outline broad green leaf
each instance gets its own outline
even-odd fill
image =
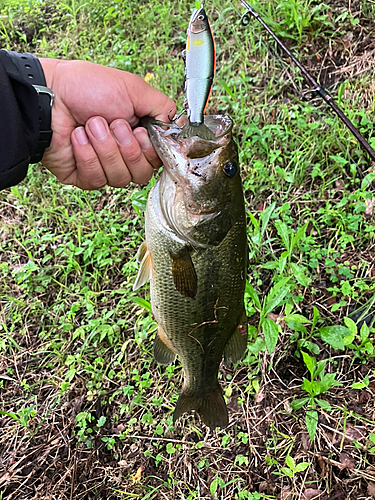
[[[301,323],[297,321],[295,321],[291,320],[293,321],[288,321],[287,324],[288,328],[289,328],[294,331],[299,332],[306,334],[307,331],[305,326]]]
[[[311,332],[314,330],[318,320],[319,316],[319,312],[317,308],[315,307],[313,307],[313,316]]]
[[[331,410],[331,406],[327,401],[319,399],[315,399],[316,402],[322,409],[327,410]]]
[[[286,465],[292,470],[296,469],[295,468],[295,462],[293,458],[289,455],[288,454],[285,460]]]
[[[368,386],[370,381],[369,382],[369,377],[367,374],[362,381],[358,382],[354,382],[351,386],[352,388],[357,389],[362,389]]]
[[[319,346],[310,341],[307,341],[303,339],[302,338],[299,342],[298,340],[298,348],[301,349],[303,348],[307,349],[316,355],[319,355],[320,351],[320,350]]]
[[[264,316],[266,316],[282,303],[283,300],[289,291],[290,285],[286,286],[291,277],[288,277],[281,280],[273,286],[266,299],[265,311],[263,313]]]
[[[305,317],[305,316],[298,314],[291,314],[284,318],[286,322],[287,321],[292,321],[290,320],[296,321],[302,323],[306,323],[308,324],[312,322]]]
[[[302,462],[296,465],[294,472],[296,473],[298,472],[302,472],[304,471],[308,468],[310,464],[306,462]]]
[[[375,179],[375,173],[371,172],[372,173],[367,174],[362,181],[361,185],[361,189],[366,189]]]
[[[335,325],[336,326],[323,327],[319,329],[320,334],[323,341],[327,342],[333,349],[337,349],[344,350],[345,346],[344,345],[343,337],[348,335],[351,332],[346,327]]]
[[[320,389],[320,394],[325,392],[333,386],[339,386],[343,385],[339,382],[335,380],[336,373],[329,373],[325,375],[324,375],[318,383],[319,383]]]
[[[360,336],[363,342],[364,341],[369,337],[369,329],[366,323],[364,322],[361,328],[360,332]]]
[[[137,296],[133,297],[132,296],[132,301],[136,304],[141,307],[143,307],[149,311],[150,312],[152,312],[151,303],[146,300],[140,297],[135,297]]]
[[[210,485],[210,492],[212,497],[214,497],[218,486],[218,480],[216,479],[212,481]]]
[[[277,261],[270,261],[272,262],[267,262],[261,266],[263,269],[267,269],[271,270],[276,269],[279,267],[279,262]]]
[[[315,373],[315,377],[322,376],[324,373],[324,369],[326,364],[326,360],[322,360],[318,362],[317,368]]]
[[[286,266],[288,256],[288,252],[283,252],[279,258],[278,263],[279,271],[280,275],[282,275]]]
[[[254,216],[251,212],[248,212],[249,217],[251,221],[251,222],[256,230],[257,232],[257,236],[259,233],[260,224],[259,222]]]
[[[106,422],[106,418],[105,416],[101,416],[98,421],[97,424],[98,427],[102,427]]]
[[[288,318],[289,318],[289,317],[294,306],[295,305],[291,302],[287,302],[289,303],[286,303],[285,308],[285,317]]]
[[[248,345],[248,349],[252,354],[257,355],[258,355],[259,352],[263,352],[266,350],[266,346],[265,343],[259,335],[253,343]]]
[[[293,263],[291,263],[291,267],[293,271],[293,275],[298,282],[304,287],[308,287],[311,282],[311,279],[305,274],[306,268],[303,266],[298,265]]]
[[[271,354],[274,350],[276,346],[278,338],[279,332],[278,326],[277,325],[273,320],[269,318],[265,318],[262,325],[263,329],[264,339],[266,345],[267,351]]]
[[[306,425],[311,441],[313,441],[315,436],[318,422],[318,415],[317,411],[313,410],[310,410],[306,412]]]
[[[353,342],[355,338],[355,334],[354,336],[351,332],[350,334],[346,336],[343,338],[344,344],[344,346],[350,346]]]
[[[305,224],[305,225],[298,229],[298,230],[295,235],[293,235],[291,244],[291,248],[290,251],[292,251],[301,239],[304,239],[306,230],[308,225],[308,223]]]
[[[313,390],[313,382],[308,380],[309,379],[303,378],[303,383],[301,387],[301,388],[307,392],[312,395],[314,391]]]
[[[274,202],[261,213],[260,218],[262,221],[262,231],[261,229],[262,237],[263,237],[265,231],[268,224],[273,211],[274,211],[276,204],[276,202]]]
[[[256,307],[260,310],[261,308],[261,303],[259,297],[257,293],[251,284],[247,281],[246,284],[246,292],[251,298]]]
[[[283,243],[285,248],[289,251],[290,251],[290,245],[289,234],[287,225],[280,220],[279,219],[275,221],[275,226],[281,239]]]
[[[301,409],[310,399],[310,397],[304,397],[306,398],[297,399],[291,402],[290,405],[292,409],[297,410]]]
[[[287,476],[291,478],[293,477],[293,471],[291,469],[284,467],[285,468],[281,468],[281,472]]]
[[[305,352],[303,351],[301,351],[301,353],[303,357],[303,359],[311,375],[311,378],[313,378],[317,365],[316,359]]]

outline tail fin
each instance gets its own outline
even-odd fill
[[[201,124],[196,124],[193,122],[188,122],[183,128],[178,137],[178,139],[184,139],[197,136],[198,137],[205,140],[214,141],[216,138],[215,134],[203,123]]]
[[[218,427],[223,428],[228,425],[228,411],[223,397],[221,388],[218,383],[217,389],[214,391],[202,397],[188,396],[181,392],[180,396],[177,402],[173,417],[173,423],[184,413],[195,409],[205,424],[212,429]]]

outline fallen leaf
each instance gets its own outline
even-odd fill
[[[325,477],[327,472],[327,466],[325,461],[323,457],[322,456],[318,455],[317,460],[317,462],[320,468],[321,469],[320,474],[321,477]]]
[[[366,206],[365,214],[370,215],[371,215],[374,213],[375,203],[375,198],[371,199],[367,199],[365,200]]]
[[[365,390],[361,390],[360,392],[359,399],[359,403],[367,403],[372,398],[371,394],[367,391]]]
[[[352,32],[348,32],[342,37],[342,41],[346,49],[350,49],[349,48],[351,44],[352,39],[353,41],[353,34]]]
[[[319,500],[323,494],[322,490],[309,488],[305,490],[304,495],[305,499],[308,500]]]
[[[140,466],[137,471],[135,475],[133,477],[132,475],[133,483],[133,484],[137,484],[141,479],[142,473],[145,469],[144,466]]]
[[[262,481],[259,485],[259,493],[268,492],[268,485],[267,481]]]
[[[263,391],[263,389],[260,389],[256,395],[255,400],[256,403],[260,403],[265,397],[265,395]]]
[[[344,191],[345,187],[343,181],[340,179],[339,179],[335,181],[335,185],[337,190],[342,191]]]
[[[355,459],[351,456],[348,454],[344,452],[340,453],[340,465],[339,467],[341,470],[345,469],[354,470],[356,463]]]
[[[364,434],[357,428],[353,426],[349,425],[348,424],[345,430],[344,444],[352,444],[353,439],[354,440],[358,440],[357,441],[364,437]]]
[[[368,495],[369,495],[373,498],[375,498],[375,482],[370,481],[367,488]]]
[[[303,432],[301,435],[301,443],[303,450],[307,451],[311,449],[312,443],[309,436],[307,432]]]

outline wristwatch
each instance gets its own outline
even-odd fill
[[[35,150],[33,151],[30,163],[38,163],[42,158],[46,148],[50,145],[52,136],[51,123],[51,110],[54,99],[54,93],[47,86],[44,73],[40,62],[36,56],[30,53],[18,53],[4,49],[0,49],[6,52],[19,71],[24,79],[32,85],[38,94],[39,106],[39,140]]]

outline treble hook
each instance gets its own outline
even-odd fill
[[[176,116],[175,114],[173,118],[169,117],[172,111],[172,108],[168,113],[168,118],[170,121],[171,122],[175,124],[181,116],[187,112],[188,108],[188,104],[187,100],[185,100],[182,111]]]

